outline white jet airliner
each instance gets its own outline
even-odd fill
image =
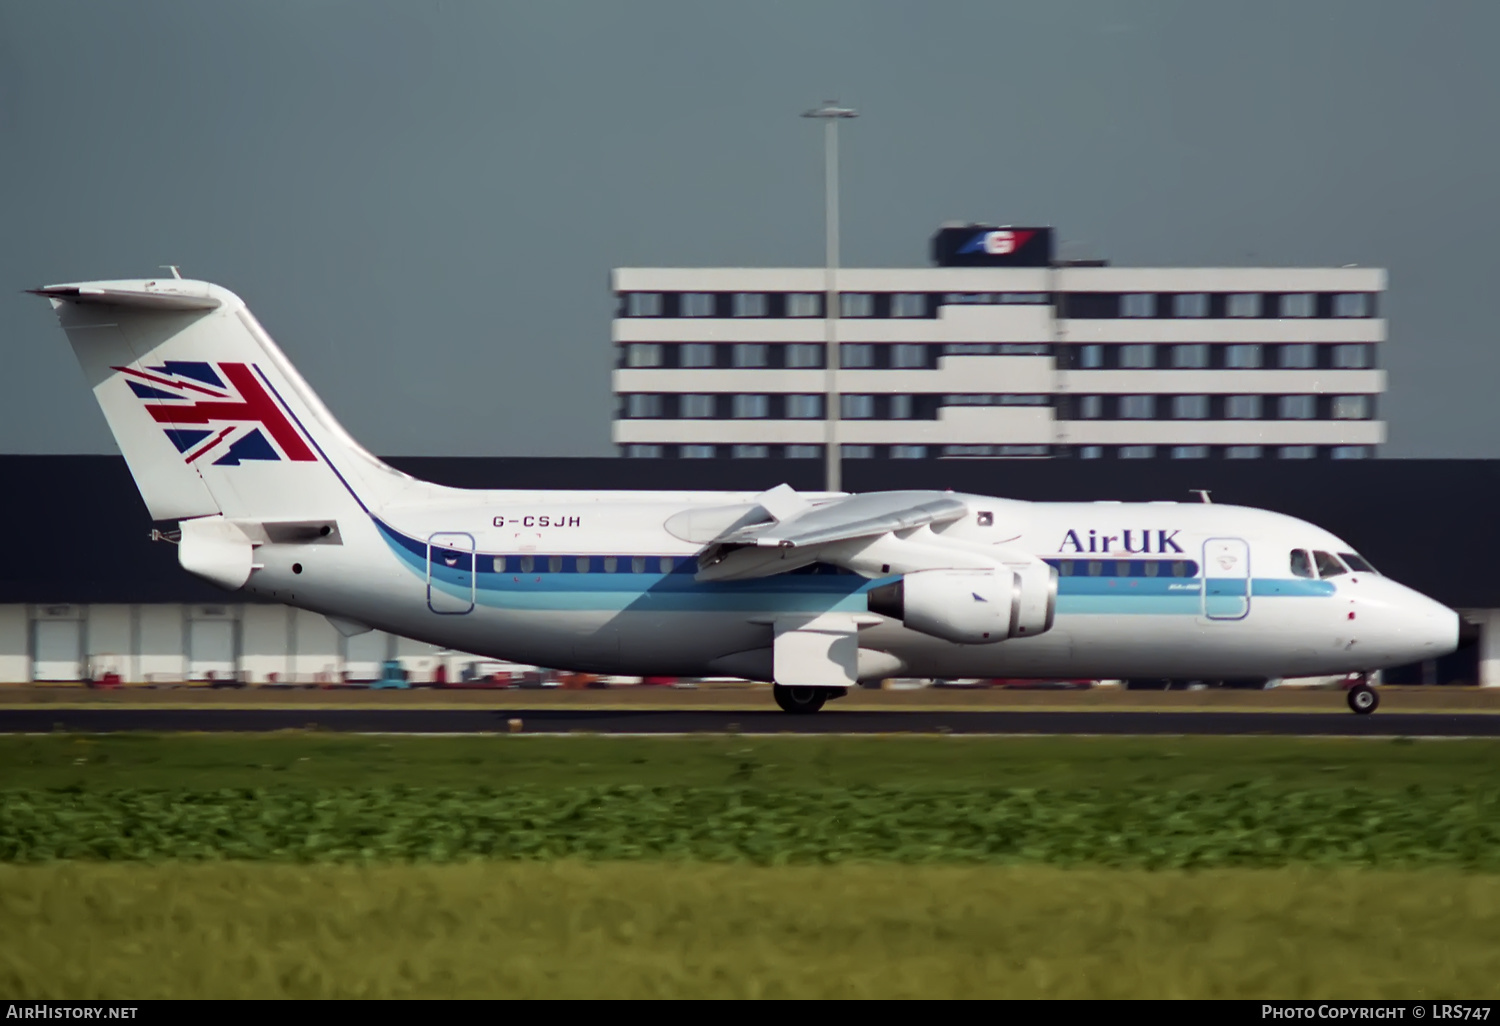
[[[175,278],[63,284],[33,290],[51,300],[154,520],[179,521],[181,566],[225,588],[323,613],[347,636],[376,628],[460,651],[553,668],[645,676],[730,676],[773,682],[776,701],[787,712],[812,712],[860,681],[888,678],[1285,678],[1370,672],[1445,655],[1458,645],[1456,613],[1376,572],[1351,546],[1316,526],[1270,511],[1206,503],[1041,503],[946,492],[798,493],[784,485],[763,493],[464,490],[430,484],[396,471],[365,451],[346,433],[235,294],[213,284]],[[1349,692],[1356,712],[1373,710],[1377,695],[1363,681]]]

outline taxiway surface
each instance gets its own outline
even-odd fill
[[[1500,716],[1481,713],[1335,713],[1175,711],[1026,711],[1022,710],[920,711],[827,710],[807,717],[771,711],[550,708],[365,709],[355,708],[158,709],[146,707],[0,709],[0,733],[102,732],[263,732],[283,730],[323,730],[337,732],[426,734],[524,733],[529,734],[681,734],[712,733],[1042,735],[1242,735],[1389,737],[1500,737]]]

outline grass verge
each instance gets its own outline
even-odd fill
[[[739,868],[725,866],[556,862],[383,867],[216,865],[0,867],[0,995],[13,999],[566,997],[867,998],[1494,998],[1500,987],[1500,877],[1441,872],[1397,874],[1303,869],[1178,872],[887,866]]]
[[[1500,740],[1437,741],[1253,737],[794,737],[756,736],[687,738],[549,737],[377,737],[289,731],[276,734],[159,735],[135,734],[0,736],[0,789],[148,789],[441,787],[716,786],[785,789],[891,786],[946,789],[974,787],[1211,790],[1249,783],[1289,791],[1352,787],[1391,794],[1414,786],[1500,788]]]
[[[280,862],[444,862],[472,859],[553,859],[711,861],[762,864],[864,862],[1094,865],[1158,868],[1348,864],[1391,868],[1437,865],[1500,872],[1500,792],[1461,788],[1384,794],[1355,790],[1290,792],[1240,785],[1216,791],[848,788],[816,791],[675,787],[484,788],[467,790],[413,789],[158,791],[0,791],[0,861],[239,859]]]

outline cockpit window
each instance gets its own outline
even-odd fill
[[[1355,553],[1339,553],[1339,556],[1346,565],[1354,571],[1370,573],[1379,573],[1375,569],[1369,562],[1359,555]]]
[[[1290,569],[1293,575],[1304,578],[1312,578],[1316,576],[1314,572],[1311,559],[1307,550],[1295,549],[1290,552]]]
[[[1328,578],[1349,572],[1330,552],[1314,551],[1313,555],[1320,578]]]

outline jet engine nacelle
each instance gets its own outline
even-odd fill
[[[1048,565],[1038,562],[1022,566],[979,569],[939,569],[910,572],[894,582],[871,590],[867,597],[869,611],[897,619],[910,629],[960,644],[986,644],[1040,634],[1051,628],[1055,613],[1057,589],[1056,571]]]

